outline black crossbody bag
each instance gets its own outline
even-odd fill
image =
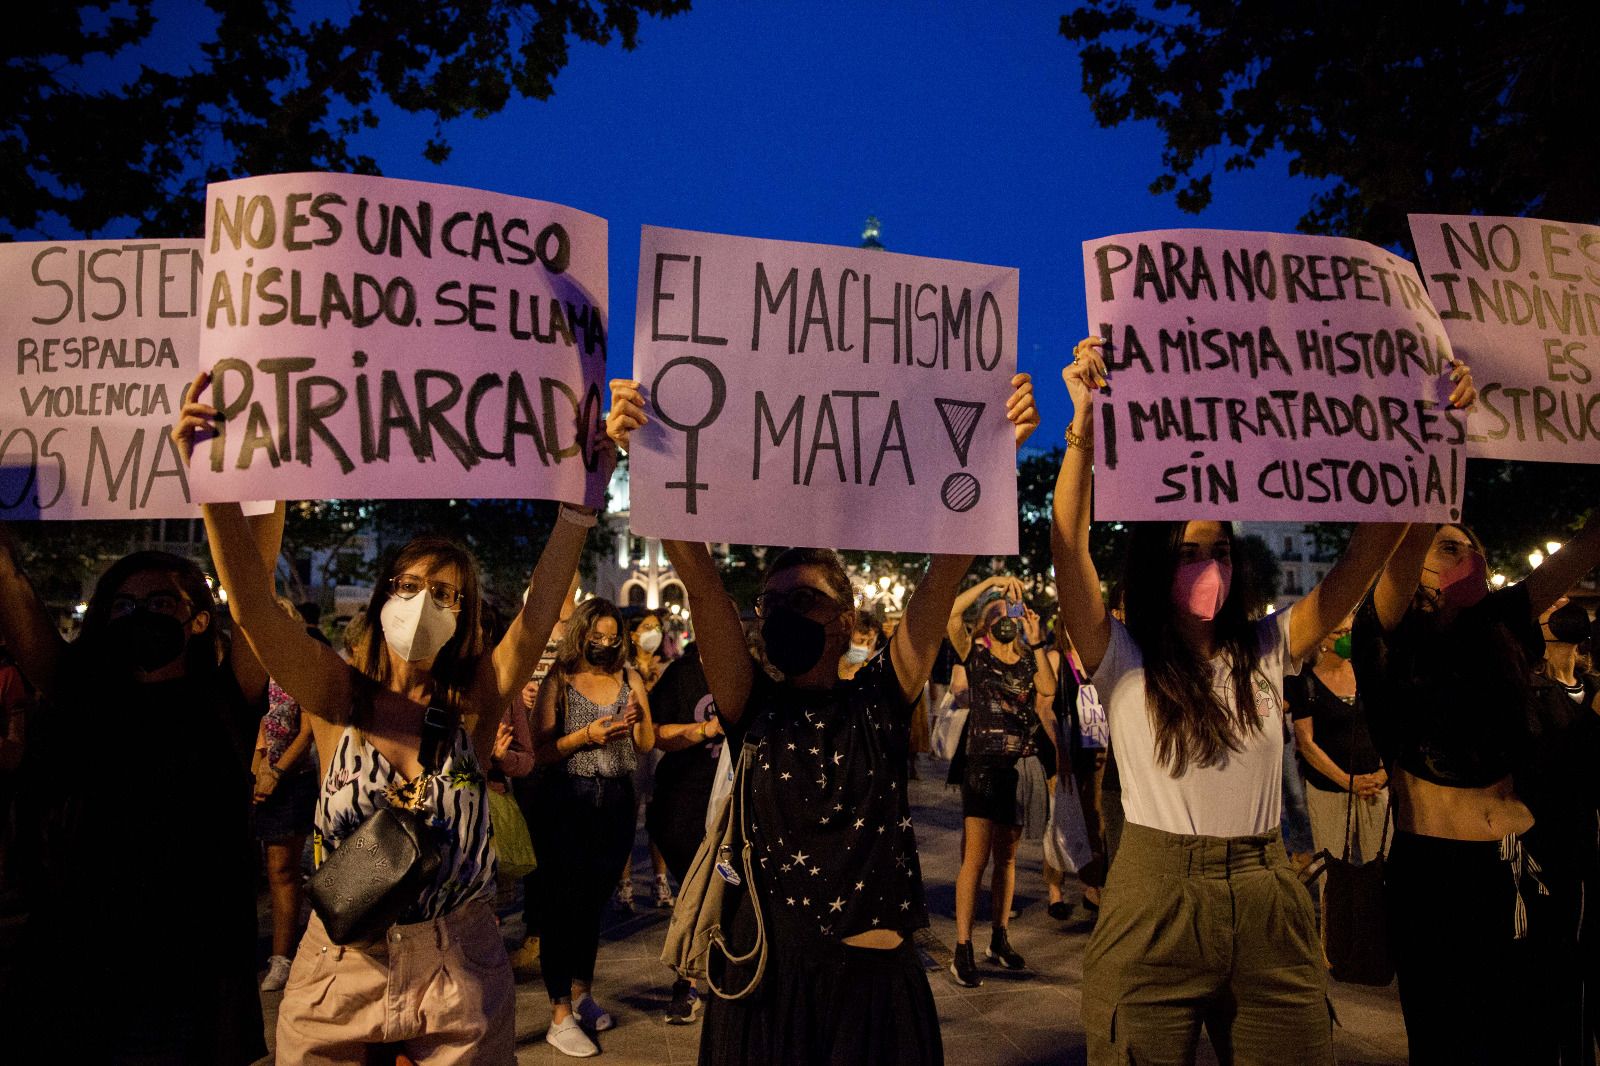
[[[376,941],[402,916],[436,874],[442,862],[442,842],[428,823],[428,812],[423,805],[428,782],[438,771],[450,746],[452,713],[432,706],[425,713],[419,744],[420,775],[392,795],[390,804],[375,811],[325,859],[309,879],[307,887],[311,906],[323,923],[332,942],[341,945]]]

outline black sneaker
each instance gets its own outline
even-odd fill
[[[972,944],[968,942],[956,944],[950,971],[955,983],[964,987],[979,987],[983,980],[979,977],[975,962]]]
[[[1026,963],[1023,957],[1010,946],[1005,928],[997,928],[993,930],[990,943],[985,953],[986,959],[1008,969],[1021,970],[1026,969]]]
[[[1064,900],[1048,903],[1047,914],[1053,919],[1064,922],[1070,920],[1074,911],[1074,905]]]
[[[666,1009],[665,1018],[667,1024],[678,1025],[687,1025],[696,1020],[701,1009],[702,1003],[692,983],[686,980],[678,980],[673,984],[671,1001]]]

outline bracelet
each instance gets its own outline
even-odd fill
[[[1069,427],[1065,431],[1065,439],[1068,447],[1077,447],[1092,454],[1093,450],[1092,446],[1084,437],[1077,434]]]
[[[562,521],[584,529],[593,528],[598,522],[598,511],[583,512],[563,504],[558,510],[558,519]]]

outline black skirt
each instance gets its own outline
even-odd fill
[[[968,759],[962,783],[962,798],[963,816],[988,820],[998,825],[1012,827],[1021,827],[1023,823],[1018,802],[1020,778],[1016,760],[974,759]]]
[[[712,993],[703,1025],[699,1059],[701,1066],[759,1063],[763,1066],[843,1066],[869,1062],[877,1066],[935,1066],[944,1062],[937,1010],[917,952],[908,939],[895,949],[883,950],[836,944],[788,948],[774,942],[761,988],[745,1000],[727,1001]]]

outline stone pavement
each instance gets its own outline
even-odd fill
[[[1011,943],[1028,959],[1032,973],[1016,973],[985,965],[983,986],[969,990],[954,986],[941,966],[929,975],[940,1018],[948,1063],[993,1066],[1084,1063],[1085,1057],[1081,1002],[1082,953],[1091,924],[1083,919],[1060,924],[1046,916],[1039,847],[1025,845],[1019,859],[1015,907],[1020,913],[1010,926]],[[667,1026],[662,1020],[670,974],[658,960],[666,926],[666,912],[641,909],[631,917],[613,911],[602,939],[596,982],[597,999],[615,1015],[617,1028],[601,1036],[602,1061],[620,1066],[695,1063],[700,1026]],[[954,892],[960,820],[959,794],[942,786],[945,765],[923,757],[921,782],[913,782],[912,799],[932,926],[918,941],[932,964],[947,963],[954,938]],[[1385,1066],[1406,1062],[1406,1045],[1395,988],[1372,989],[1335,983],[1331,993],[1340,1023],[1334,1040],[1340,1062],[1346,1066]],[[544,1042],[550,1008],[538,979],[518,984],[518,1064],[572,1062]],[[642,890],[649,874],[641,837],[635,881]],[[980,896],[977,942],[987,933],[986,890]],[[280,994],[264,994],[270,1032]],[[1215,1062],[1203,1039],[1200,1062]],[[511,918],[506,931],[514,935],[520,922]],[[1285,1048],[1285,1060],[1293,1060],[1294,1048]]]

